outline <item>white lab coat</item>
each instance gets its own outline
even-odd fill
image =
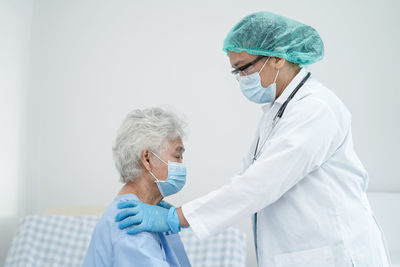
[[[353,149],[351,126],[351,115],[342,102],[328,89],[311,77],[296,94],[287,107],[282,118],[276,126],[255,163],[251,164],[257,138],[260,136],[260,144],[272,128],[272,119],[282,104],[307,73],[303,68],[274,102],[263,106],[263,113],[255,139],[245,159],[243,172],[233,177],[230,183],[182,206],[183,213],[197,237],[201,239],[218,232],[244,218],[257,214],[256,222],[253,218],[258,265],[262,267],[343,267],[347,266],[374,267],[386,267],[390,264],[382,232],[375,220],[365,193],[368,183],[368,174]]]

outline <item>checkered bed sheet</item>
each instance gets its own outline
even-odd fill
[[[5,267],[46,267],[81,266],[89,244],[92,232],[99,218],[96,216],[74,216],[36,215],[26,217],[21,219],[5,262]],[[184,229],[180,234],[182,241],[184,244],[188,257],[193,267],[226,267],[245,266],[246,256],[246,239],[245,234],[235,228],[228,228],[223,232],[199,242],[190,229]]]
[[[246,266],[246,235],[236,228],[230,227],[224,231],[205,240],[201,241],[198,240],[190,228],[183,230],[180,235],[189,259],[193,267],[221,267],[219,266],[228,267],[242,267]]]

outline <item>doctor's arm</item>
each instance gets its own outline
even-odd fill
[[[275,132],[269,141],[265,144],[265,148],[260,157],[243,173],[232,178],[231,182],[204,196],[182,205],[182,213],[196,235],[201,239],[218,232],[238,221],[255,213],[273,203],[311,172],[319,167],[333,155],[343,141],[347,131],[343,125],[350,122],[339,123],[335,115],[329,106],[319,100],[310,97],[295,102],[293,106],[289,107],[280,122],[276,125]]]
[[[251,215],[276,201],[308,174],[323,164],[339,147],[345,136],[345,130],[340,127],[336,117],[328,106],[319,100],[310,97],[295,102],[293,106],[288,109],[278,124],[272,137],[266,144],[265,149],[259,158],[242,174],[234,176],[230,183],[184,205],[176,210],[177,223],[182,226],[189,225],[200,239],[222,230],[234,222]],[[153,227],[150,231],[158,230]],[[132,215],[137,214],[133,211]]]
[[[186,227],[190,226],[189,222],[186,219],[182,211],[182,207],[178,207],[180,208],[177,208],[177,213],[179,220],[181,228],[182,227]]]

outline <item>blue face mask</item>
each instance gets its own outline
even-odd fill
[[[276,94],[276,80],[279,73],[279,69],[273,82],[266,88],[262,87],[260,73],[262,71],[269,59],[269,57],[262,67],[260,71],[249,75],[241,76],[237,76],[241,90],[245,97],[249,100],[256,103],[261,104],[272,102],[275,100]]]
[[[172,162],[168,161],[168,163],[166,162],[153,152],[151,153],[164,163],[168,165],[168,178],[164,181],[159,179],[150,171],[149,171],[151,175],[155,178],[158,188],[162,196],[164,197],[172,195],[178,192],[182,189],[185,184],[186,180],[186,167],[184,163]]]

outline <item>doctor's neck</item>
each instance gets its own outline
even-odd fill
[[[128,194],[129,193],[134,194],[143,202],[149,204],[155,205],[160,202],[163,198],[159,191],[159,190],[155,182],[153,177],[148,177],[148,173],[143,173],[140,177],[133,181],[127,182],[121,189],[118,195]]]
[[[280,70],[279,75],[276,82],[276,98],[278,98],[293,79],[300,71],[300,67],[296,64],[286,61]]]

